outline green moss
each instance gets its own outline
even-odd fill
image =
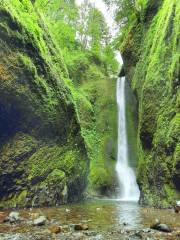
[[[101,167],[96,164],[96,166],[92,166],[91,170],[90,171],[90,175],[89,177],[91,180],[90,192],[93,193],[94,190],[95,192],[104,195],[102,194],[107,194],[110,189],[111,189],[113,184],[114,184],[113,179],[113,178],[110,171],[106,168],[103,166]]]
[[[179,103],[179,91],[177,86],[177,82],[179,70],[179,60],[180,54],[178,42],[179,30],[179,25],[180,11],[178,1],[164,0],[158,11],[151,14],[151,18],[146,20],[150,22],[141,23],[141,39],[139,47],[135,42],[139,37],[139,33],[131,33],[132,41],[132,46],[130,50],[130,55],[134,57],[133,53],[137,52],[136,47],[138,46],[139,55],[135,61],[128,60],[125,53],[125,66],[134,69],[134,74],[128,75],[131,79],[131,87],[136,92],[139,104],[138,125],[138,155],[139,159],[138,166],[138,181],[141,189],[144,202],[150,204],[158,206],[167,206],[178,196],[173,192],[178,192],[177,181],[179,181],[177,175],[178,161],[176,157],[177,146],[179,145],[179,111],[178,107]],[[150,14],[148,11],[146,14]]]
[[[138,160],[137,157],[137,101],[129,86],[128,82],[126,82],[126,121],[127,131],[128,149],[129,150],[128,152],[129,162],[132,167],[136,167],[137,165]]]
[[[1,206],[32,206],[59,204],[80,199],[86,185],[88,162],[84,141],[80,131],[80,126],[76,109],[75,103],[72,96],[71,90],[67,83],[68,74],[59,47],[54,39],[43,16],[34,7],[30,1],[9,0],[0,5],[0,32],[2,37],[0,41],[0,72],[2,77],[0,87],[0,138],[1,146],[0,159],[0,186],[1,190],[0,197]],[[59,183],[58,197],[54,190]],[[51,193],[48,199],[47,192],[48,187]],[[89,103],[84,101],[85,107]]]
[[[86,168],[86,162],[84,161],[79,161],[80,158],[81,160],[81,154],[78,150],[72,149],[68,146],[64,146],[62,147],[57,145],[51,146],[47,145],[41,147],[29,158],[28,163],[29,174],[28,179],[33,182],[36,178],[40,178],[45,179],[49,173],[55,169],[59,169],[63,171],[69,178],[74,179],[78,178],[81,174],[85,174]]]
[[[27,192],[27,190],[23,190],[17,197],[17,200],[15,200],[16,204],[19,205],[23,206],[26,200]]]
[[[27,191],[28,190],[23,190],[23,191],[17,194],[12,197],[10,195],[10,198],[5,200],[1,199],[0,202],[0,208],[11,208],[24,207],[26,203]]]
[[[99,194],[108,194],[108,191],[112,190],[114,186],[114,183],[116,180],[114,176],[114,166],[116,159],[116,149],[117,129],[117,125],[116,121],[117,117],[116,113],[117,113],[115,97],[116,89],[115,91],[116,83],[114,79],[99,78],[98,74],[96,77],[91,78],[84,82],[81,88],[89,103],[90,109],[81,104],[77,105],[79,113],[80,122],[82,127],[82,133],[86,141],[87,147],[91,161],[90,163],[89,184],[88,191],[91,192],[95,191]],[[104,175],[101,173],[103,172],[107,173]],[[82,112],[82,108],[84,109]],[[99,170],[98,172],[97,167]]]

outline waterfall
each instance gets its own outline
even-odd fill
[[[126,112],[125,93],[125,77],[122,77],[117,79],[117,94],[118,116],[118,149],[117,160],[116,169],[118,177],[120,192],[119,199],[125,201],[138,201],[140,196],[140,193],[139,188],[136,181],[136,177],[134,172],[132,168],[129,166],[128,157],[128,146],[127,142],[126,121]]]

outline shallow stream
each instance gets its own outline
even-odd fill
[[[89,227],[89,231],[93,231],[98,234],[98,238],[77,238],[78,239],[151,239],[180,239],[178,233],[180,229],[180,215],[173,212],[173,210],[168,210],[140,207],[137,203],[123,202],[112,200],[93,200],[95,201],[82,202],[82,203],[67,205],[55,208],[41,208],[29,210],[20,210],[20,215],[27,221],[13,225],[6,223],[0,223],[0,233],[16,234],[18,233],[22,234],[26,234],[30,233],[35,235],[41,231],[44,238],[33,238],[36,239],[54,239],[54,238],[46,238],[43,234],[45,234],[51,224],[66,225],[81,223],[86,223]],[[169,225],[175,233],[160,233],[157,231],[153,231],[148,234],[146,238],[144,237],[144,233],[148,232],[149,227],[155,222],[155,219],[159,219],[163,223]],[[28,223],[32,215],[37,213],[44,215],[49,219],[49,223],[41,227],[35,227]],[[130,238],[129,236],[138,232],[136,231],[142,231],[142,238],[141,238],[139,234],[139,238],[135,237]],[[0,239],[22,239],[20,238],[4,238],[8,235],[0,235]],[[59,235],[60,238],[55,238],[58,239],[76,239],[75,237],[71,238],[66,238]],[[34,239],[32,238],[21,238],[24,239]]]

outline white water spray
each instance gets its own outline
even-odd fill
[[[140,196],[140,193],[139,188],[137,184],[135,174],[133,170],[129,165],[128,160],[128,148],[127,141],[126,122],[125,101],[125,77],[122,77],[117,79],[117,93],[118,115],[118,152],[116,168],[117,173],[119,182],[120,192],[120,197],[119,195],[120,200],[125,201],[138,201]]]

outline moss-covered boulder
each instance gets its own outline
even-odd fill
[[[0,203],[1,207],[6,207],[38,205],[53,205],[78,200],[81,196],[85,187],[88,167],[88,161],[84,141],[80,131],[80,126],[77,115],[73,98],[70,90],[64,81],[69,77],[67,71],[62,59],[60,50],[49,33],[48,28],[39,13],[34,8],[31,1],[8,0],[6,1],[0,1],[0,190]]]

